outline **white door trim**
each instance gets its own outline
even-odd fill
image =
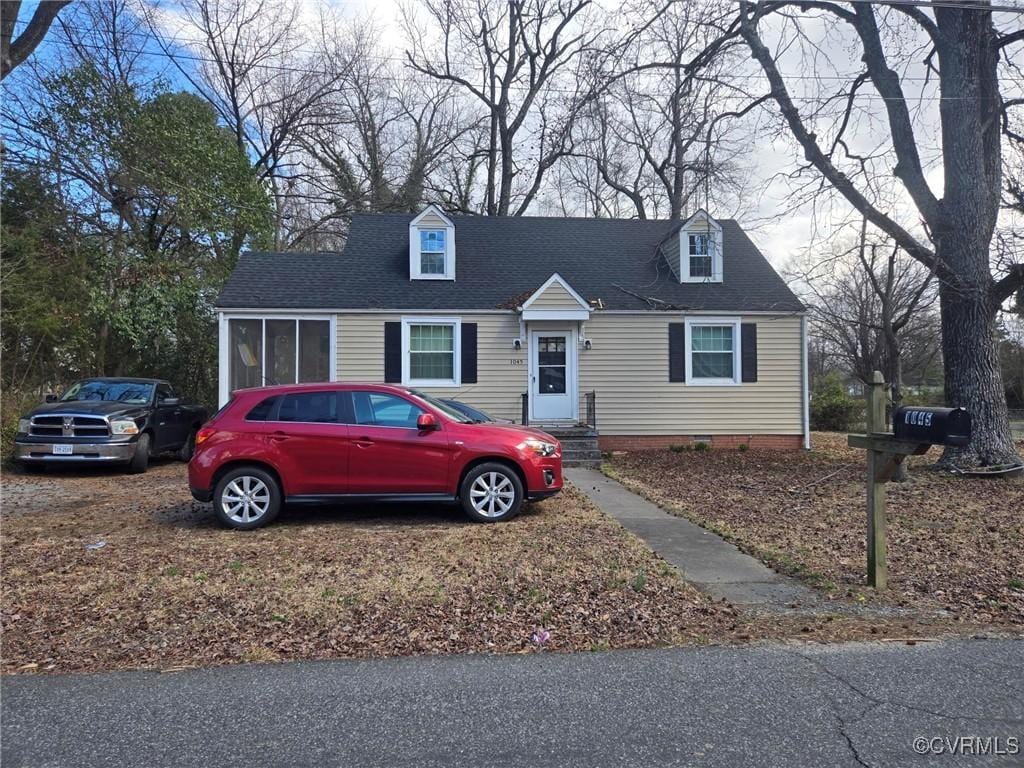
[[[578,329],[570,328],[530,329],[528,335],[528,379],[529,419],[531,423],[542,423],[546,421],[568,421],[577,422],[579,417],[579,406],[578,383],[579,376],[578,359]],[[566,335],[566,393],[570,400],[570,413],[563,417],[553,417],[547,416],[539,417],[535,414],[537,374],[537,352],[536,337],[551,335]]]

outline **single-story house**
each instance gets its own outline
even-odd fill
[[[806,310],[735,220],[714,219],[702,210],[684,221],[547,217],[492,217],[449,215],[433,205],[416,214],[356,214],[343,252],[292,253],[252,252],[243,254],[218,300],[221,403],[234,389],[272,383],[332,380],[394,383],[461,400],[499,417],[551,427],[593,423],[604,449],[654,447],[699,440],[726,447],[742,444],[781,448],[809,447]]]

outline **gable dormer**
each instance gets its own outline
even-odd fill
[[[409,226],[409,242],[410,280],[454,280],[456,272],[455,257],[455,224],[435,205],[430,205],[413,219]]]
[[[679,232],[679,262],[675,272],[682,283],[703,283],[710,282],[719,283],[723,281],[723,246],[722,227],[703,210],[699,210],[684,223]]]

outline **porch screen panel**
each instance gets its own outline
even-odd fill
[[[267,319],[266,324],[266,345],[267,384],[290,384],[296,382],[296,321],[292,319]]]
[[[299,382],[325,382],[330,380],[330,322],[318,320],[300,320],[299,325]]]
[[[229,321],[229,388],[233,390],[243,388],[261,386],[263,377],[262,366],[262,347],[263,321],[258,319],[246,320],[233,319]]]

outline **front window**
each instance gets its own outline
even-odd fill
[[[268,385],[326,381],[330,380],[330,320],[287,318],[267,318],[263,319],[229,319],[229,386],[231,390]]]
[[[421,323],[411,322],[407,324],[408,344],[408,382],[437,382],[453,384],[456,378],[456,324],[451,322],[445,323]]]
[[[689,234],[689,255],[690,277],[705,277],[709,278],[713,276],[713,270],[712,257],[709,250],[709,234]]]
[[[420,272],[424,275],[446,275],[446,230],[420,230]]]
[[[694,323],[689,326],[689,347],[690,380],[695,383],[735,383],[737,375],[736,357],[737,329],[735,323]]]
[[[144,405],[149,403],[153,397],[154,383],[94,379],[74,383],[59,399],[63,402],[88,401],[109,401],[137,405]]]
[[[388,393],[356,391],[352,393],[355,421],[357,425],[408,428],[416,429],[418,417],[425,411],[405,399]]]

